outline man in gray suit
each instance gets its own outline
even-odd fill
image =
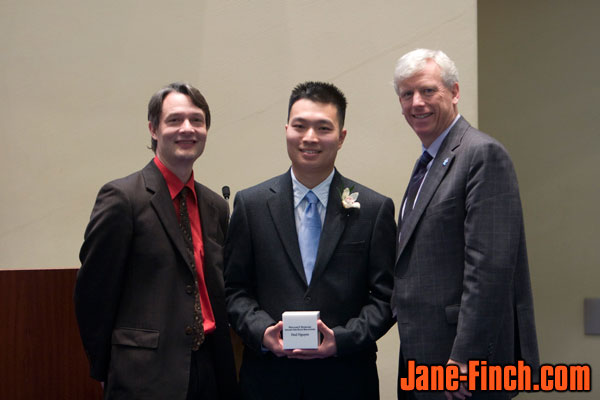
[[[238,393],[224,297],[223,266],[223,246],[228,224],[228,205],[220,196],[194,180],[193,163],[203,152],[211,120],[208,104],[199,90],[187,84],[173,83],[156,92],[148,104],[149,129],[155,156],[142,170],[104,185],[98,194],[80,253],[81,267],[78,273],[74,299],[77,319],[84,348],[89,359],[91,376],[104,383],[104,399],[236,399]]]
[[[422,143],[423,154],[417,162],[400,208],[398,248],[394,276],[393,310],[397,318],[401,344],[399,368],[400,378],[406,375],[409,360],[426,365],[456,364],[464,374],[469,360],[484,360],[490,365],[511,365],[522,359],[536,371],[539,361],[520,197],[513,165],[504,147],[494,139],[472,127],[458,112],[459,91],[458,74],[454,63],[441,51],[418,49],[404,55],[397,63],[394,80],[403,115]],[[399,398],[437,399],[452,398],[510,398],[514,393],[468,391],[462,383],[456,392],[404,392],[399,389]]]
[[[391,200],[341,175],[334,167],[336,156],[346,137],[344,122],[346,103],[344,95],[334,85],[318,82],[307,82],[297,86],[291,94],[286,128],[287,151],[292,164],[291,169],[283,174],[237,194],[225,248],[225,278],[227,309],[233,327],[244,341],[245,349],[240,375],[243,398],[260,400],[277,399],[326,399],[367,400],[379,398],[375,343],[393,324],[389,302],[391,295],[395,240],[394,206]],[[284,350],[281,336],[283,311],[321,311],[318,329],[322,335],[322,341],[317,350]],[[316,226],[315,247],[306,246],[305,232],[314,225],[308,222],[314,217]],[[345,188],[352,192],[341,196]]]

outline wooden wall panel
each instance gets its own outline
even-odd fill
[[[59,270],[0,270],[0,399],[23,400],[43,399],[52,400],[90,400],[101,399],[102,393],[99,383],[89,377],[89,368],[81,342],[75,318],[72,296],[77,269],[61,269]]]

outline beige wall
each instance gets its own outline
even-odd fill
[[[343,89],[349,100],[347,123],[348,135],[337,164],[341,172],[368,185],[400,202],[412,166],[419,152],[419,142],[403,120],[391,83],[394,64],[399,55],[416,47],[442,48],[457,62],[461,73],[461,111],[473,124],[477,124],[476,0],[366,1],[353,0],[287,1],[210,0],[148,1],[3,0],[0,4],[0,37],[2,93],[0,100],[1,169],[0,218],[0,269],[77,266],[79,248],[97,190],[103,183],[139,169],[151,158],[145,113],[148,99],[160,86],[175,80],[189,81],[202,89],[212,109],[213,121],[206,152],[196,164],[196,178],[217,191],[226,184],[235,192],[286,170],[289,164],[285,148],[284,130],[289,92],[296,83],[309,79],[332,81]],[[383,399],[392,399],[395,395],[398,339],[395,328],[381,341],[379,354]]]
[[[524,209],[541,357],[544,363],[587,363],[592,365],[592,385],[600,383],[600,336],[584,336],[583,298],[600,296],[600,245],[600,222],[598,211],[600,200],[600,186],[598,182],[600,138],[598,131],[600,124],[600,53],[598,49],[600,3],[594,0],[478,1],[479,51],[479,112],[481,129],[489,132],[505,144],[513,158],[519,178]],[[530,394],[522,397],[529,399],[597,399],[597,389],[590,393],[572,393]]]

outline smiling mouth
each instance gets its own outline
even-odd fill
[[[413,118],[418,119],[424,119],[434,114],[432,113],[428,113],[424,114],[413,114]]]
[[[317,154],[321,152],[318,150],[314,150],[300,149],[301,152],[305,154]]]

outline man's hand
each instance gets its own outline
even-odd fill
[[[283,327],[283,322],[279,321],[278,323],[274,325],[267,328],[264,333],[263,338],[262,345],[278,357],[288,356],[292,354],[292,350],[284,350],[283,346],[283,342],[281,334]]]
[[[312,359],[319,359],[331,357],[337,354],[337,347],[334,332],[319,319],[317,322],[317,327],[319,331],[323,336],[323,340],[322,341],[317,349],[294,349],[288,357],[291,358],[307,360]]]
[[[447,400],[452,400],[453,398],[457,398],[463,400],[467,398],[472,396],[472,393],[468,391],[465,382],[461,382],[458,390],[454,392],[450,392],[446,391],[444,393]],[[461,374],[467,374],[468,371],[467,366],[468,365],[449,359],[447,365],[453,364],[458,366]]]

